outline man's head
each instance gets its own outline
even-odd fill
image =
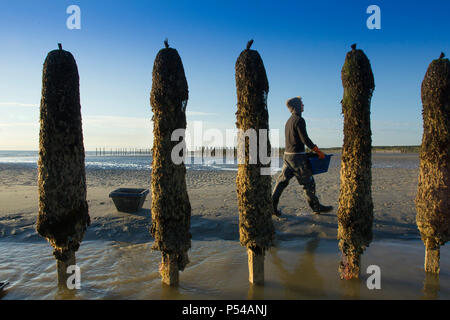
[[[302,103],[302,98],[299,96],[287,100],[286,104],[288,108],[291,113],[296,113],[300,114],[303,112],[304,108],[303,101]]]

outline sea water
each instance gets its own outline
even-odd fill
[[[2,295],[3,299],[450,299],[450,249],[444,246],[441,250],[441,273],[439,277],[428,275],[423,271],[424,245],[418,240],[375,240],[365,252],[362,259],[361,279],[356,281],[339,280],[338,269],[340,258],[337,241],[314,238],[306,238],[279,242],[265,254],[265,286],[251,286],[248,281],[247,256],[245,248],[241,247],[238,241],[216,240],[193,241],[189,256],[191,261],[180,275],[180,284],[178,288],[172,288],[162,284],[158,271],[161,254],[151,250],[152,243],[136,243],[105,241],[84,241],[77,253],[77,263],[81,271],[81,287],[77,290],[58,289],[56,283],[56,265],[50,245],[43,241],[35,243],[0,241],[0,278],[9,280],[10,284]],[[366,272],[370,265],[378,266],[380,271],[380,289],[370,289],[367,284],[372,274]]]
[[[132,170],[151,169],[151,156],[98,156],[95,152],[87,151],[85,159],[85,164],[87,169],[115,169]],[[372,168],[400,168],[411,169],[418,168],[419,164],[419,154],[378,153],[373,153],[372,160]],[[210,157],[200,158],[202,157],[186,157],[185,162],[187,170],[214,170],[237,171],[237,166],[236,159],[226,159]],[[38,159],[38,151],[0,151],[0,163],[13,163],[24,166],[36,168]],[[280,158],[272,158],[271,163],[272,171],[280,171],[284,161]],[[331,157],[330,168],[339,167],[341,159],[340,154],[335,154]]]

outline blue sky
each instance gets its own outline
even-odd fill
[[[2,0],[0,4],[0,38],[2,42],[0,53],[0,150],[38,150],[39,108],[43,63],[48,52],[56,48],[59,41],[63,48],[72,52],[78,64],[85,145],[88,151],[99,147],[150,147],[152,143],[151,109],[149,103],[153,62],[166,37],[182,58],[189,86],[188,129],[196,121],[201,121],[204,129],[216,128],[222,131],[235,128],[236,94],[234,72],[235,61],[249,39],[254,39],[253,49],[258,50],[265,64],[270,86],[268,100],[270,128],[281,130],[280,144],[284,145],[284,124],[289,115],[284,103],[289,97],[301,95],[304,99],[306,120],[310,137],[320,147],[342,146],[342,119],[340,102],[343,92],[340,75],[345,56],[353,42],[363,49],[371,61],[376,86],[372,102],[372,118],[373,145],[420,145],[422,130],[420,86],[429,63],[443,51],[450,55],[449,20],[450,5],[449,1],[322,1],[315,3],[308,1],[177,1],[45,0]],[[381,30],[370,30],[366,27],[367,7],[373,4],[381,8]],[[73,3],[81,8],[81,30],[68,30],[66,8]]]

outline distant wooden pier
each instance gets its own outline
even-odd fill
[[[195,149],[187,151],[187,157],[199,157],[203,158],[214,157],[228,157],[237,158],[237,148],[235,147],[222,148],[206,147],[202,147],[196,147]],[[95,156],[112,156],[116,157],[121,156],[127,157],[142,156],[152,156],[152,149],[132,148],[95,148]],[[281,157],[284,153],[284,148],[280,148],[277,150],[274,148],[272,148],[272,156],[277,152]]]
[[[101,148],[95,148],[95,156],[152,156],[152,148],[145,149],[140,148]],[[233,147],[225,148],[201,147],[196,147],[195,149],[187,151],[187,157],[225,157],[229,154],[236,158],[237,156],[237,148]],[[420,146],[372,146],[372,152],[377,153],[418,153],[420,150]],[[342,148],[336,147],[334,148],[322,148],[322,150],[327,153],[340,153]],[[283,158],[284,152],[284,148],[278,148],[278,155]],[[272,148],[272,156],[277,151],[276,148]],[[311,152],[308,148],[306,151]]]
[[[152,152],[152,150],[151,149],[131,148],[114,148],[116,149],[108,148],[96,148],[95,151],[95,155],[98,156],[115,156],[113,157],[122,156],[151,156]]]

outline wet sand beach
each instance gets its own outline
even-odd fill
[[[363,270],[370,265],[379,265],[382,273],[382,290],[368,290],[365,284],[366,274],[362,275],[361,283],[352,285],[339,280],[337,269],[340,257],[337,245],[337,208],[339,193],[339,155],[333,157],[329,172],[315,176],[318,196],[322,203],[335,206],[332,212],[320,215],[313,215],[305,200],[302,187],[293,179],[281,198],[279,207],[283,214],[281,218],[274,218],[276,233],[276,246],[267,253],[266,274],[266,287],[253,290],[248,286],[246,252],[239,244],[238,215],[235,180],[237,171],[188,170],[186,177],[192,210],[191,229],[193,242],[190,254],[191,263],[180,276],[180,289],[162,288],[158,272],[160,253],[150,251],[152,240],[149,232],[151,198],[147,197],[142,210],[134,214],[118,212],[108,194],[118,187],[150,187],[151,170],[87,169],[88,200],[91,225],[77,254],[77,261],[82,271],[82,288],[73,297],[56,291],[55,268],[51,246],[35,232],[35,226],[38,209],[36,168],[13,163],[0,163],[0,276],[11,281],[3,299],[103,298],[110,299],[302,299],[393,299],[450,298],[450,251],[445,245],[441,250],[441,268],[440,283],[426,278],[423,269],[424,247],[415,223],[414,197],[417,189],[418,155],[398,154],[374,154],[373,161],[374,241],[363,256]],[[274,184],[278,173],[271,178]]]

